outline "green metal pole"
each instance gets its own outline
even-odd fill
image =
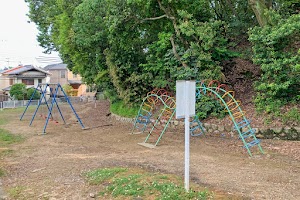
[[[175,113],[176,109],[175,108],[172,114],[164,128],[157,141],[155,144],[155,147],[157,145],[162,137],[168,126]]]

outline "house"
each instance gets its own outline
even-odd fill
[[[80,75],[76,74],[74,74],[67,68],[67,64],[60,63],[58,64],[54,64],[48,65],[43,69],[51,74],[51,76],[47,78],[47,83],[56,84],[58,83],[64,87],[66,85],[70,85],[72,88],[70,92],[69,93],[70,96],[78,96],[85,95],[86,93],[87,87],[88,89],[87,85],[83,84],[81,80],[82,79]],[[61,95],[63,94],[58,94]]]
[[[18,83],[23,83],[25,84],[27,88],[36,87],[40,83],[46,83],[46,77],[51,74],[40,68],[35,67],[31,65],[19,65],[17,67],[5,70],[0,73],[0,90],[2,91],[6,94],[8,94],[12,85]]]

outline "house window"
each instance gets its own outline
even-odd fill
[[[39,84],[42,83],[42,79],[38,79],[38,82]]]
[[[77,78],[77,74],[73,74],[73,78]]]
[[[22,79],[22,83],[24,83],[26,85],[34,85],[34,79]]]
[[[66,78],[66,72],[67,71],[63,70],[61,71],[60,72],[60,77],[62,78]]]
[[[9,79],[9,84],[12,85],[14,84],[14,80],[13,79]]]

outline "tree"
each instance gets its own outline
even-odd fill
[[[262,43],[267,50],[270,46],[266,32],[254,27],[258,25],[266,29],[277,26],[279,22],[299,13],[299,4],[293,0],[201,0],[197,1],[183,0],[118,0],[26,0],[29,4],[30,9],[29,18],[37,24],[39,31],[38,42],[49,52],[54,49],[59,51],[63,60],[73,72],[79,73],[87,84],[95,84],[113,99],[121,99],[128,103],[135,103],[140,102],[141,98],[154,88],[165,88],[171,91],[175,89],[175,80],[180,79],[221,79],[223,67],[221,63],[241,54],[233,51],[235,46],[241,41],[247,42],[247,31],[251,28],[250,39],[255,49],[253,61],[265,69],[264,73],[275,73],[271,69],[264,68],[266,64],[261,60],[257,62],[259,56],[264,54],[258,43]],[[280,41],[276,41],[276,48],[280,43],[285,44],[284,38],[280,37]],[[288,44],[285,49],[275,52],[283,52],[292,50]],[[273,63],[271,57],[268,62]]]
[[[26,89],[26,85],[22,83],[18,83],[13,85],[12,84],[10,91],[10,96],[17,100],[22,100],[26,99],[27,90]]]
[[[291,15],[288,19],[282,19],[278,13],[273,12],[269,14],[272,18],[274,22],[278,22],[272,26],[257,27],[249,31],[249,38],[253,45],[253,53],[254,51],[253,59],[254,63],[260,65],[262,72],[260,80],[256,84],[257,95],[255,102],[260,110],[265,110],[268,112],[279,112],[279,108],[284,104],[297,101],[300,97],[300,81],[299,77],[300,71],[300,54],[299,50],[300,30],[300,14]]]

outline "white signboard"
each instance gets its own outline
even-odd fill
[[[184,175],[185,173],[184,182],[185,188],[188,193],[189,190],[189,182],[190,150],[190,123],[189,118],[195,115],[195,106],[196,96],[195,98],[196,86],[195,81],[185,81],[179,80],[181,81],[176,81],[176,117],[177,119],[181,118],[185,118],[185,170]]]
[[[195,116],[195,108],[196,96],[195,98],[196,86],[195,81],[190,81],[180,80],[176,81],[176,119],[185,118],[186,114],[191,117],[194,116]],[[186,113],[185,114],[186,109],[188,113]]]

